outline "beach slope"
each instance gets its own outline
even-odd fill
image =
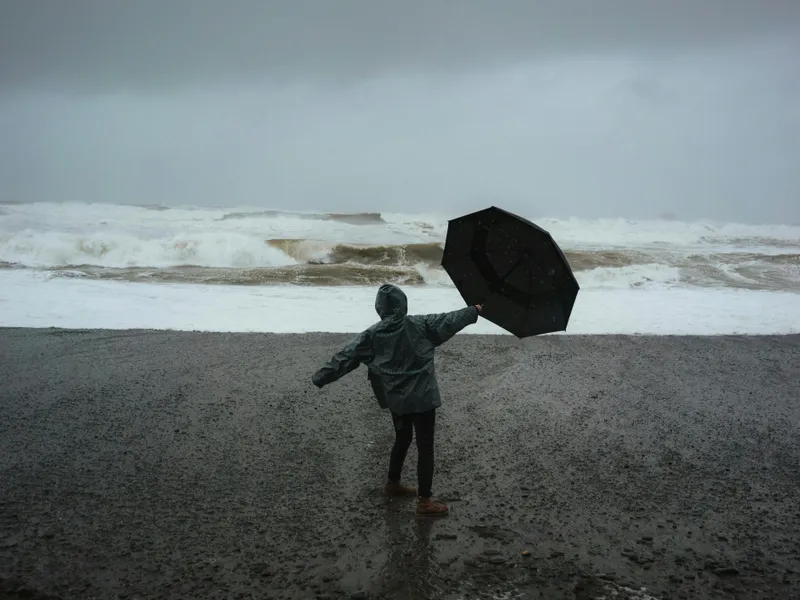
[[[321,391],[311,385],[310,374],[350,337],[332,334],[240,334],[119,331],[2,329],[0,335],[0,590],[2,597],[103,598],[471,598],[508,592],[507,598],[599,598],[616,590],[617,597],[652,598],[800,598],[800,435],[800,337],[671,337],[549,336],[520,342],[510,337],[458,336],[438,351],[437,366],[444,403],[437,416],[435,493],[452,505],[452,515],[440,521],[415,519],[412,500],[385,500],[381,495],[393,434],[391,421],[372,398],[363,367]],[[416,454],[411,450],[404,480],[414,482]]]

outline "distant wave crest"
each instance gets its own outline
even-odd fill
[[[224,214],[219,220],[223,221],[237,219],[269,218],[290,217],[313,221],[335,221],[348,224],[357,225],[364,225],[385,223],[380,213],[295,213],[272,210],[267,211],[243,212],[232,212]]]
[[[376,213],[306,213],[266,210],[150,207],[109,205],[0,205],[0,269],[35,268],[53,276],[146,281],[165,281],[246,285],[288,284],[297,285],[372,285],[387,281],[411,285],[453,285],[440,265],[448,220],[441,216]],[[791,226],[757,226],[660,221],[541,219],[536,222],[555,235],[583,289],[662,287],[722,287],[800,291],[800,228]]]

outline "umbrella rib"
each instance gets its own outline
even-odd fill
[[[534,277],[534,273],[533,264],[530,262],[527,263],[528,277],[528,291],[527,289],[529,295],[533,295],[534,281],[535,281]]]
[[[522,261],[524,255],[520,255],[511,267],[506,272],[503,276],[499,278],[501,282],[504,282],[507,277],[517,268]]]

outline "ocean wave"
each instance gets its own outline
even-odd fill
[[[99,204],[5,204],[0,206],[0,268],[36,268],[61,276],[216,283],[257,284],[286,283],[324,285],[371,285],[385,280],[413,285],[453,285],[440,266],[447,227],[447,216],[386,213],[304,213],[254,208],[148,207]],[[581,285],[595,288],[706,286],[800,291],[800,227],[781,225],[770,226],[625,220],[533,219],[557,239]]]
[[[223,215],[217,220],[224,221],[230,220],[263,219],[273,219],[283,217],[288,217],[305,220],[314,221],[334,221],[354,225],[360,225],[381,224],[386,222],[380,213],[304,213],[270,210],[263,211],[254,211],[232,212]]]
[[[576,273],[576,278],[583,289],[635,289],[657,287],[661,288],[678,286],[681,282],[681,268],[652,263],[632,266],[614,267],[599,267]]]
[[[244,285],[358,286],[383,284],[453,286],[448,274],[440,267],[422,263],[408,266],[306,263],[280,267],[245,268],[186,266],[158,268],[138,267],[107,268],[90,265],[73,265],[43,269],[49,276],[106,280]],[[694,263],[681,266],[671,266],[655,263],[647,263],[616,267],[599,267],[574,272],[582,289],[611,289],[722,288],[800,292],[800,273],[779,268],[768,268],[755,264]],[[0,268],[25,268],[14,264],[0,263]]]
[[[51,276],[58,277],[139,282],[168,282],[237,285],[294,285],[317,286],[349,286],[378,285],[388,282],[400,285],[422,285],[428,283],[420,270],[407,268],[341,264],[337,265],[303,264],[297,266],[252,269],[234,268],[218,268],[191,266],[156,269],[140,267],[120,268],[100,268],[88,265],[46,269]]]
[[[212,267],[276,267],[296,264],[296,260],[254,236],[238,233],[204,233],[192,235],[178,235],[166,238],[142,238],[123,233],[109,234],[78,235],[61,232],[46,232],[36,233],[28,231],[15,234],[0,234],[0,261],[41,268],[77,265],[89,265],[112,268],[141,267],[170,267],[188,265]]]
[[[31,267],[84,276],[117,279],[249,284],[288,283],[323,285],[352,285],[371,284],[385,280],[398,283],[450,285],[449,278],[440,266],[443,250],[442,243],[420,243],[389,245],[337,244],[322,240],[298,239],[262,239],[240,234],[207,234],[201,237],[145,240],[122,236],[108,239],[52,234],[0,236],[0,268]],[[762,254],[750,252],[699,254],[660,250],[618,249],[614,250],[567,250],[565,254],[580,283],[599,288],[688,285],[697,286],[722,286],[752,289],[800,290],[800,254]]]
[[[378,212],[346,213],[301,212],[256,207],[140,206],[110,204],[48,203],[7,203],[0,204],[0,229],[6,232],[35,231],[69,231],[87,234],[102,228],[125,233],[138,237],[154,228],[174,234],[202,231],[221,231],[247,233],[265,238],[286,237],[304,237],[342,243],[390,244],[434,241],[443,242],[448,220],[458,214],[409,214]],[[760,249],[770,246],[783,249],[800,247],[800,225],[753,225],[699,221],[658,220],[554,218],[523,214],[548,231],[566,249],[600,249],[691,246],[702,248],[722,245],[741,249],[749,247]],[[288,230],[303,231],[303,235],[287,235]],[[275,236],[264,232],[280,232]]]
[[[216,220],[223,221],[238,219],[247,219],[270,218],[281,216],[282,212],[273,210],[269,210],[265,211],[245,212],[235,212],[225,213]]]
[[[404,266],[421,262],[432,265],[440,263],[443,255],[443,245],[437,242],[388,245],[348,244],[333,244],[320,240],[292,239],[269,239],[267,244],[282,251],[295,260],[307,262],[334,264],[353,263],[371,265],[385,265]]]

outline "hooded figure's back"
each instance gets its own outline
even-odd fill
[[[374,307],[382,320],[360,334],[312,376],[312,380],[319,388],[334,381],[363,364],[367,366],[369,380],[380,406],[398,414],[418,413],[440,407],[441,401],[434,366],[435,348],[448,340],[469,324],[476,322],[478,314],[477,307],[468,307],[448,313],[424,315],[407,315],[407,299],[403,291],[393,285],[386,284],[379,288]]]

